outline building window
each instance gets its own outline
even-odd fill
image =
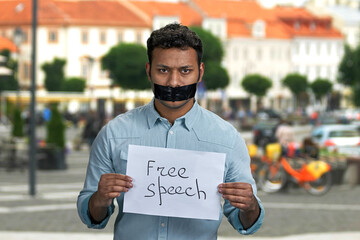
[[[233,57],[234,61],[237,61],[238,59],[238,48],[236,47],[234,47],[233,53]]]
[[[139,44],[143,43],[142,42],[142,36],[141,32],[137,32],[136,37],[136,42]]]
[[[100,78],[109,78],[110,75],[109,70],[101,70],[100,73]]]
[[[123,32],[121,31],[119,31],[117,35],[117,39],[118,43],[120,43],[124,41],[123,36]]]
[[[306,45],[306,55],[310,55],[311,49],[311,45],[312,44],[308,43]]]
[[[23,33],[23,42],[21,42],[25,44],[29,43],[29,29],[24,29],[22,35]]]
[[[257,51],[257,59],[260,61],[262,58],[262,52],[261,48],[258,48]]]
[[[276,52],[273,46],[270,50],[270,60],[274,60],[275,58],[275,52]]]
[[[331,43],[328,43],[327,46],[327,51],[328,55],[332,55],[332,47]]]
[[[88,36],[88,31],[82,31],[81,34],[81,43],[84,44],[88,44],[89,39]]]
[[[89,75],[88,74],[89,69],[88,68],[88,63],[86,62],[82,62],[81,67],[81,75],[84,79],[88,79]]]
[[[29,80],[31,76],[30,77],[31,73],[31,67],[30,63],[24,63],[23,65],[22,72],[23,70],[22,75],[22,77],[27,80]]]
[[[248,57],[248,50],[249,49],[245,48],[243,50],[243,58],[245,61]]]
[[[253,37],[258,37],[260,38],[265,37],[266,33],[267,32],[265,30],[266,26],[265,22],[261,20],[257,20],[253,25],[252,32]]]
[[[106,32],[105,31],[101,31],[100,34],[100,43],[102,44],[106,44]]]
[[[58,41],[58,31],[56,30],[49,30],[48,37],[48,42],[51,43],[57,43]]]
[[[310,30],[313,31],[317,30],[316,29],[316,23],[315,22],[311,22],[310,26]]]
[[[321,49],[322,47],[321,43],[318,43],[317,46],[317,53],[320,57],[321,53]]]
[[[300,28],[300,22],[299,21],[295,21],[294,25],[294,29],[297,30],[301,29]]]

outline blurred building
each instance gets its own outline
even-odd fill
[[[346,43],[350,45],[352,48],[356,48],[359,44],[360,38],[360,1],[356,0],[328,1],[321,1],[311,0],[305,5],[309,10],[315,14],[321,16],[328,16],[332,17],[334,23],[334,27],[338,29],[343,33]]]
[[[232,103],[240,102],[245,104],[247,109],[251,104],[250,97],[241,87],[240,82],[246,74],[258,73],[270,78],[273,82],[273,86],[266,96],[266,106],[282,110],[292,105],[290,92],[282,87],[281,80],[289,73],[298,72],[307,76],[311,82],[318,77],[327,78],[334,82],[337,71],[337,67],[342,57],[343,35],[334,28],[331,17],[317,16],[304,8],[287,6],[265,7],[255,0],[180,0],[156,1],[134,0],[110,0],[106,1],[94,0],[39,0],[38,18],[37,87],[40,93],[46,94],[43,86],[44,74],[40,67],[45,62],[50,62],[56,57],[66,59],[65,75],[84,77],[87,81],[85,96],[91,100],[91,107],[96,107],[95,99],[101,99],[107,109],[111,109],[110,98],[122,98],[126,101],[136,98],[149,99],[152,95],[150,91],[144,91],[140,95],[111,88],[111,82],[108,72],[101,70],[100,59],[110,48],[120,42],[129,42],[145,44],[151,31],[171,22],[180,22],[186,25],[198,25],[210,31],[222,40],[225,50],[223,64],[227,69],[231,79],[231,83],[225,92],[226,96]],[[24,40],[20,47],[19,66],[21,85],[26,87],[30,85],[31,0],[1,0],[0,5],[0,36],[13,40],[15,28],[21,28],[24,33]],[[224,99],[224,91],[212,93],[211,97]],[[134,102],[128,106],[134,106]]]

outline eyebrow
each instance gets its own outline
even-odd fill
[[[168,68],[172,68],[171,67],[163,64],[157,64],[156,67]],[[194,66],[190,65],[183,65],[185,66],[180,66],[179,69],[186,68],[194,68]]]

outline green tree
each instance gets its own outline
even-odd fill
[[[62,90],[62,86],[65,78],[64,69],[63,69],[66,63],[66,60],[55,58],[52,62],[48,62],[44,63],[41,67],[45,74],[45,77],[44,84],[47,91],[60,91]]]
[[[22,137],[24,136],[24,132],[23,125],[24,127],[24,122],[21,116],[21,112],[19,108],[15,108],[14,111],[13,127],[12,130],[12,136],[17,137]]]
[[[360,106],[360,102],[359,98],[360,94],[360,44],[356,49],[352,49],[347,45],[346,45],[344,50],[344,55],[341,62],[340,61],[338,72],[338,81],[346,86],[348,86],[352,89],[353,97],[353,102],[355,106]]]
[[[86,80],[82,78],[76,77],[70,77],[72,78],[67,78],[63,83],[62,87],[62,91],[69,92],[84,92],[84,90],[86,86]]]
[[[203,57],[202,61],[206,64],[208,63],[206,62],[216,62],[220,64],[224,55],[224,51],[223,47],[219,38],[218,38],[209,31],[197,26],[191,26],[190,29],[196,33],[200,38],[202,40],[203,46]]]
[[[11,75],[0,75],[0,92],[9,90],[11,91],[18,90],[19,87],[17,75],[17,61],[11,58],[10,53],[11,52],[7,49],[0,51],[0,55],[4,57],[5,57],[5,62],[3,63],[5,67],[13,71]]]
[[[147,60],[147,56],[146,49],[142,45],[126,43],[122,43],[118,45],[111,48],[101,60],[103,70],[104,69],[109,70],[112,80],[122,88],[125,89],[135,89],[139,90],[148,89],[151,87],[150,83],[147,78],[145,67]]]
[[[347,86],[352,86],[356,83],[356,79],[358,79],[360,75],[360,64],[359,59],[360,55],[360,50],[359,46],[358,48],[354,50],[349,47],[351,46],[345,45],[344,50],[344,55],[339,65],[338,72],[338,82],[339,82]]]
[[[294,102],[294,106],[296,110],[298,100],[299,100],[301,95],[305,93],[308,87],[308,82],[307,77],[297,73],[292,73],[285,76],[285,77],[282,81],[283,85],[289,88],[292,93],[293,93],[295,101]]]
[[[244,89],[244,90],[250,94],[254,94],[257,98],[257,107],[261,106],[261,101],[262,97],[266,95],[266,93],[272,86],[272,81],[266,77],[259,74],[251,74],[244,77],[241,83],[241,85]]]
[[[48,123],[47,124],[47,133],[46,142],[55,146],[59,147],[63,149],[65,148],[65,126],[63,118],[57,107],[57,104],[51,104],[51,117]]]
[[[333,84],[329,81],[330,80],[324,79],[319,78],[310,84],[310,88],[311,88],[317,100],[319,100],[326,95],[331,92]]]
[[[227,72],[225,68],[224,68],[219,64],[215,62],[208,62],[206,66],[206,70],[203,77],[203,80],[207,89],[212,90],[220,89],[224,89],[229,83],[229,77]]]
[[[189,28],[198,35],[202,41],[203,45],[203,56],[202,60],[205,65],[205,73],[203,79],[206,89],[210,90],[223,89],[229,84],[230,80],[226,69],[221,66],[221,63],[224,56],[224,51],[223,47],[219,38],[218,38],[209,31],[203,29],[202,27],[193,26]]]

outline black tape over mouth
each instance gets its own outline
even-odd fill
[[[197,83],[196,83],[188,85],[179,87],[174,87],[164,86],[156,84],[154,84],[154,95],[156,99],[167,101],[173,101],[171,102],[187,100],[195,96],[197,85]]]

